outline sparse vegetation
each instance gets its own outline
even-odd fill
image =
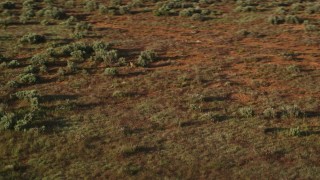
[[[255,179],[259,177],[271,179],[320,179],[319,160],[320,113],[319,108],[320,83],[319,48],[320,6],[317,0],[284,0],[274,1],[242,0],[156,1],[133,0],[129,1],[117,0],[66,0],[2,0],[0,7],[0,179],[91,179]]]

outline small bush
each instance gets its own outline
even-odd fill
[[[116,63],[118,59],[118,52],[115,50],[112,50],[108,51],[100,51],[96,52],[96,54],[97,58],[101,58],[105,63],[110,64]]]
[[[130,8],[127,6],[120,6],[119,9],[119,14],[122,15],[126,14],[130,14]]]
[[[194,9],[192,8],[186,8],[188,9],[184,9],[179,12],[179,16],[184,17],[189,17],[193,15],[194,11]]]
[[[289,15],[285,17],[285,22],[289,24],[299,24],[303,23],[303,19],[300,18],[296,16],[292,15]]]
[[[21,43],[25,43],[34,44],[42,43],[46,41],[46,38],[44,36],[33,33],[29,33],[29,34],[24,35],[20,40]]]
[[[237,12],[256,12],[257,10],[258,9],[254,6],[239,6],[234,10]]]
[[[79,61],[81,62],[85,60],[85,58],[86,52],[81,50],[77,50],[72,52],[71,51],[71,56],[72,56],[74,60]]]
[[[254,116],[254,112],[252,108],[250,107],[242,107],[244,108],[240,108],[238,111],[238,112],[240,116],[240,117],[249,118]]]
[[[296,105],[285,105],[281,107],[281,116],[285,118],[295,118],[299,117],[302,113],[302,112],[298,106]]]
[[[108,43],[106,43],[101,41],[97,41],[92,44],[92,49],[95,51],[103,50],[107,50],[112,46]]]
[[[57,72],[57,75],[61,77],[65,76],[65,70],[63,68],[59,68]]]
[[[205,19],[203,15],[199,13],[196,13],[191,16],[191,20],[198,21],[203,21]]]
[[[149,66],[149,64],[155,61],[156,55],[154,51],[150,50],[146,50],[146,51],[141,52],[138,58],[137,63],[140,66],[145,67]]]
[[[17,97],[19,99],[27,99],[35,97],[39,97],[38,91],[34,90],[27,90],[23,91],[20,91],[15,93],[14,96],[15,97]]]
[[[285,18],[281,16],[271,16],[268,20],[270,23],[276,25],[285,23]]]
[[[48,63],[49,62],[48,58],[50,58],[45,54],[38,54],[34,55],[29,61],[33,64],[31,65],[37,66],[44,65]]]
[[[67,63],[67,68],[68,72],[73,73],[77,71],[77,66],[75,62],[68,60]]]
[[[66,14],[63,9],[55,7],[51,7],[53,8],[47,9],[44,11],[44,16],[48,18],[57,19],[62,19],[66,18],[67,15]]]
[[[88,0],[90,1],[85,2],[85,10],[89,12],[94,11],[98,8],[98,4],[93,0]]]
[[[117,69],[115,68],[107,68],[104,70],[104,74],[110,76],[115,76],[119,74]]]
[[[20,66],[20,65],[19,61],[15,60],[10,61],[7,65],[9,68],[15,68]]]
[[[275,118],[277,114],[276,113],[275,109],[273,108],[268,108],[264,110],[263,113],[263,117],[267,119],[271,119]]]
[[[7,84],[6,85],[10,88],[18,88],[19,87],[19,83],[16,81],[12,81],[14,80],[7,82]]]
[[[320,13],[320,4],[314,4],[316,5],[313,4],[311,5],[310,5],[306,8],[306,12],[309,14],[311,14]]]
[[[26,85],[35,84],[37,81],[37,76],[32,73],[27,73],[29,74],[24,74],[20,76],[19,81],[20,84],[28,84]]]
[[[290,128],[287,133],[289,137],[290,136],[301,136],[305,133],[299,128],[301,127],[297,127],[295,128]]]
[[[28,66],[24,68],[24,73],[34,73],[38,70],[37,69],[35,66],[31,65]]]

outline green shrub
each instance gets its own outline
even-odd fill
[[[100,14],[107,14],[108,12],[108,7],[107,7],[104,5],[99,5],[99,6],[98,10]]]
[[[118,70],[115,68],[107,68],[104,70],[104,74],[110,76],[114,76],[118,75]]]
[[[108,64],[112,64],[117,62],[118,58],[118,54],[117,50],[112,50],[108,51],[104,50],[99,50],[95,52],[95,60],[99,61],[103,61]]]
[[[285,118],[295,118],[299,117],[302,113],[302,112],[298,106],[296,105],[285,105],[281,107],[281,116]]]
[[[250,107],[242,107],[244,108],[240,108],[238,111],[238,112],[240,116],[240,117],[249,118],[254,116],[254,112],[252,108]]]
[[[59,68],[57,72],[57,75],[61,77],[65,76],[65,72],[66,73],[64,69],[63,68]]]
[[[37,69],[35,66],[31,65],[28,66],[24,68],[24,73],[34,73],[38,70]]]
[[[98,4],[93,0],[88,0],[90,1],[86,1],[85,4],[85,10],[89,12],[94,11],[98,8]]]
[[[302,130],[301,131],[300,127],[295,127],[297,128],[290,128],[287,133],[289,137],[290,136],[302,136],[304,134]]]
[[[15,98],[17,98],[21,100],[28,100],[32,98],[39,98],[40,96],[37,90],[26,90],[22,91],[19,91],[15,93],[10,97]]]
[[[310,14],[320,13],[320,4],[319,3],[317,4],[312,4],[307,7],[306,10],[307,13]]]
[[[75,27],[75,31],[88,31],[92,29],[92,27],[90,23],[84,22],[78,22],[80,23],[76,23]]]
[[[32,9],[36,8],[36,4],[34,0],[25,0],[22,5],[23,5],[23,9]]]
[[[74,16],[70,16],[67,20],[61,23],[61,24],[66,26],[67,27],[71,27],[71,26],[76,24],[77,20]]]
[[[85,60],[85,58],[86,52],[81,50],[78,50],[71,52],[71,56],[72,56],[74,60],[79,61],[80,61],[80,62]]]
[[[285,17],[285,22],[289,24],[299,24],[303,23],[303,19],[300,18],[294,15],[289,15]]]
[[[69,0],[65,2],[64,6],[68,8],[71,8],[75,6],[75,4],[74,0]]]
[[[57,19],[62,19],[66,18],[67,15],[66,14],[63,9],[55,7],[51,7],[51,8],[45,10],[44,12],[44,16],[48,18]]]
[[[8,81],[6,85],[10,88],[18,88],[19,87],[19,83],[17,81],[11,80],[13,81]]]
[[[15,124],[16,118],[16,117],[14,113],[7,113],[1,117],[0,118],[0,131],[13,129]]]
[[[95,51],[106,50],[110,50],[108,49],[112,46],[108,43],[107,43],[100,41],[95,41],[92,45],[92,49]]]
[[[22,84],[26,85],[35,84],[37,81],[37,76],[32,73],[27,73],[29,74],[23,74],[19,76],[19,83]]]
[[[318,32],[320,30],[318,26],[314,24],[310,24],[309,22],[305,21],[304,22],[304,28],[306,32]]]
[[[68,60],[67,63],[67,68],[68,72],[72,73],[77,71],[77,66],[75,62]]]
[[[13,68],[21,66],[20,65],[19,61],[15,60],[10,61],[7,65],[9,68]]]
[[[257,8],[254,6],[239,6],[234,10],[237,12],[253,12],[257,11]]]
[[[48,59],[50,58],[45,54],[38,54],[34,55],[31,59],[28,60],[33,64],[31,65],[37,66],[44,65],[48,63],[49,61]]]
[[[145,67],[149,66],[149,64],[155,61],[156,55],[154,51],[150,50],[146,50],[146,51],[141,52],[138,58],[137,63],[140,66]]]
[[[203,21],[205,19],[204,16],[199,13],[196,13],[191,16],[191,20],[198,21]]]
[[[268,20],[270,23],[276,25],[285,23],[285,18],[281,16],[271,16]]]
[[[273,108],[268,108],[264,110],[263,113],[263,117],[267,119],[271,119],[275,118],[277,114],[276,113],[275,109]]]
[[[45,42],[46,40],[45,36],[40,35],[33,33],[29,33],[25,35],[20,39],[21,44],[22,43],[36,44]]]
[[[296,74],[297,73],[301,72],[300,67],[296,65],[290,65],[286,67],[286,70],[290,73]]]
[[[119,9],[119,14],[122,15],[126,14],[130,14],[130,8],[127,6],[120,6]]]
[[[176,12],[173,8],[172,10],[173,6],[172,8],[171,6],[167,4],[163,4],[162,6],[157,9],[153,12],[155,16],[168,16],[176,14]]]
[[[192,16],[194,12],[194,8],[186,8],[188,9],[184,9],[179,12],[179,16],[184,17],[188,17]]]

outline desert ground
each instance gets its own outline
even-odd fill
[[[320,2],[312,0],[128,0],[2,0],[0,4],[0,179],[320,179]]]

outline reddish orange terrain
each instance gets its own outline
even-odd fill
[[[134,0],[130,1],[112,0],[7,0],[0,3],[0,179],[320,179],[320,3],[312,0],[240,0],[236,1],[216,0]]]

